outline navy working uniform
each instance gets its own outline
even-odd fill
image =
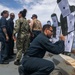
[[[12,18],[10,18],[7,22],[7,26],[8,24],[7,28],[7,32],[9,37],[8,46],[9,46],[8,51],[9,49],[8,55],[10,56],[14,54],[14,49],[13,51],[14,45],[14,41],[12,37],[14,27],[14,23]]]
[[[54,43],[50,42],[49,38],[43,33],[40,33],[33,41],[28,49],[27,53],[25,54],[22,60],[22,66],[19,67],[19,74],[22,75],[50,75],[48,74],[52,72],[54,68],[54,64],[50,61],[43,59],[42,59],[44,56],[46,52],[46,51],[50,52],[54,54],[58,54],[63,52],[64,50],[64,41],[60,40],[53,44]]]
[[[5,27],[6,29],[7,25],[7,21],[6,18],[2,17],[0,20],[0,36],[1,48],[0,59],[0,63],[4,62],[4,61],[7,57],[8,54],[7,49],[8,46],[7,45],[6,38],[4,34],[2,29]]]

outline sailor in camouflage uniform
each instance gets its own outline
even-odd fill
[[[19,15],[19,19],[17,20],[16,20],[14,29],[13,34],[14,36],[17,32],[17,39],[16,44],[17,50],[18,50],[16,55],[16,59],[14,63],[15,65],[19,65],[20,64],[20,60],[22,56],[22,52],[25,52],[27,49],[29,45],[29,41],[30,37],[29,39],[30,35],[30,28],[28,22],[25,18],[27,10],[25,8],[24,10],[19,12],[18,17]]]

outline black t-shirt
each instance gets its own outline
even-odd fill
[[[12,36],[14,27],[14,23],[12,19],[9,19],[7,22],[7,32],[9,36]]]

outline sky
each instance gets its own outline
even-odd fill
[[[11,13],[13,13],[11,12],[15,13],[15,17],[16,15],[15,20],[18,19],[18,15],[19,11],[23,10],[25,7],[27,10],[27,14],[26,18],[29,19],[31,19],[32,14],[37,14],[38,15],[38,19],[42,22],[42,24],[48,23],[47,22],[49,19],[52,23],[51,16],[51,14],[54,13],[56,13],[59,21],[60,21],[60,16],[61,12],[57,4],[57,0],[0,0],[0,13],[4,10],[8,10],[10,14]],[[75,0],[68,0],[69,4],[71,5],[75,5]]]

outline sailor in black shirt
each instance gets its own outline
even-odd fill
[[[1,16],[2,16],[0,20],[0,37],[1,47],[0,60],[0,64],[8,64],[10,62],[6,61],[7,59],[8,53],[7,46],[8,48],[7,43],[9,39],[7,32],[7,19],[6,21],[7,17],[8,19],[9,13],[7,10],[3,10],[5,11],[2,11]]]
[[[53,30],[51,26],[47,24],[43,26],[43,32],[38,35],[33,41],[28,49],[26,54],[24,56],[22,60],[22,66],[19,67],[19,74],[22,75],[48,75],[54,70],[54,66],[53,62],[43,59],[42,59],[44,56],[46,52],[46,51],[50,52],[54,54],[59,54],[63,52],[64,50],[64,40],[65,40],[64,36],[60,36],[60,40],[55,43],[50,42],[49,38],[50,40],[50,38],[53,34]]]
[[[14,13],[10,13],[10,17],[7,22],[7,32],[9,37],[8,46],[8,58],[12,58],[12,55],[14,55],[14,49],[13,51],[14,47],[14,41],[12,37],[14,26],[14,21],[13,21],[15,17],[15,14]]]

